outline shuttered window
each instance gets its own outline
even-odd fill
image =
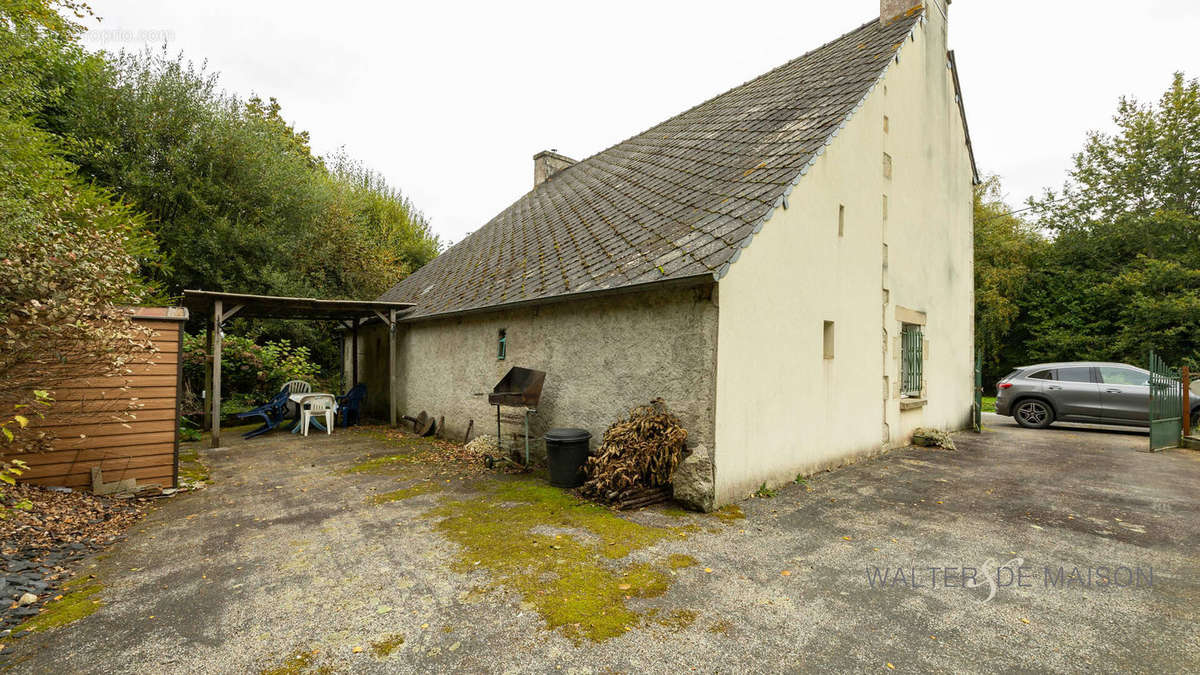
[[[901,395],[907,397],[920,397],[922,392],[923,362],[923,334],[920,326],[913,324],[903,324],[901,336],[901,382],[902,386]]]

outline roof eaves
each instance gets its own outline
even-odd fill
[[[789,184],[775,204],[755,221],[752,232],[742,240],[731,258],[713,272],[714,281],[719,281],[726,275],[731,267],[740,257],[742,250],[749,247],[755,235],[761,231],[764,225],[773,215],[777,207],[788,208],[787,198],[799,182],[840,133],[846,125],[861,109],[869,96],[873,93],[880,82],[885,78],[893,63],[898,62],[904,44],[912,38],[917,26],[924,25],[927,19],[923,14],[919,21],[914,22],[891,56],[888,62],[862,97],[825,139]]]
[[[959,110],[964,134],[965,142],[967,147],[972,169],[973,183],[976,185],[980,184],[980,179],[968,126],[957,68],[955,54],[953,50],[948,50],[947,57],[950,65],[955,93],[955,97]]]

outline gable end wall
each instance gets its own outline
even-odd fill
[[[973,375],[972,168],[946,56],[945,23],[935,11],[898,50],[900,57],[789,196],[788,208],[776,210],[720,283],[720,307],[715,464],[718,505],[742,498],[764,483],[774,485],[907,443],[915,426],[961,429],[969,423]],[[925,395],[921,401],[901,401],[899,389],[900,327],[904,321],[925,321]],[[832,321],[833,358],[825,358],[825,321]],[[839,206],[844,207],[844,229],[839,236]]]

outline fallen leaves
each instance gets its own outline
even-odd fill
[[[13,502],[28,501],[31,507],[27,510],[12,510],[7,518],[0,519],[0,552],[10,555],[25,549],[54,549],[70,543],[87,543],[95,547],[107,545],[121,535],[144,514],[137,502],[102,497],[80,492],[60,492],[28,485],[7,488],[6,498]]]

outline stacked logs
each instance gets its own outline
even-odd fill
[[[617,510],[629,510],[666,502],[673,498],[673,493],[671,487],[637,487],[621,492],[611,492],[608,500]]]
[[[682,457],[686,443],[687,433],[676,416],[670,413],[662,399],[658,397],[647,405],[634,408],[628,418],[616,422],[605,432],[598,453],[588,459],[585,469],[588,479],[580,489],[581,493],[595,500],[618,505],[622,508],[633,508],[663,501],[670,497],[671,476]]]

